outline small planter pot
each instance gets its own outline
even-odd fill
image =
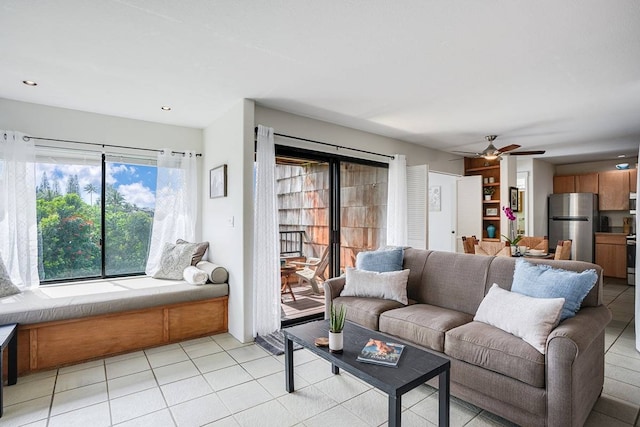
[[[342,353],[343,351],[343,332],[338,332],[336,333],[329,331],[329,348],[330,352],[335,353]]]
[[[487,200],[487,201],[492,199],[492,195],[484,195],[484,199]]]

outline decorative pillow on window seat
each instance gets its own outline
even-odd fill
[[[165,242],[161,256],[158,270],[153,276],[154,278],[165,279],[182,280],[184,270],[191,265],[193,253],[196,251],[197,244],[193,243],[175,244]]]
[[[545,354],[547,337],[559,322],[560,316],[564,302],[564,298],[535,298],[502,289],[494,283],[482,301],[473,320],[494,326],[504,331],[523,339],[541,353]]]
[[[208,278],[208,274],[204,271],[196,267],[192,266],[189,266],[183,270],[183,277],[186,282],[193,285],[203,285],[207,282]]]
[[[408,304],[407,291],[407,283],[410,270],[408,269],[400,271],[384,272],[381,273],[356,269],[347,266],[346,270],[345,285],[340,296],[352,296],[378,298],[394,300],[406,305]]]
[[[21,291],[11,280],[7,270],[0,256],[0,298],[6,297],[14,295],[21,293]]]
[[[191,265],[194,266],[203,259],[206,252],[209,247],[209,242],[201,242],[199,243],[194,243],[197,245],[195,250],[192,256]],[[176,244],[191,244],[191,243],[182,239],[177,239]]]
[[[403,271],[403,260],[404,250],[400,247],[392,247],[392,248],[373,251],[366,251],[358,253],[356,257],[356,263],[355,267],[360,270],[378,272]]]
[[[519,259],[516,263],[511,291],[537,298],[564,298],[565,301],[560,320],[561,321],[574,316],[578,311],[584,298],[598,281],[598,276],[594,268],[578,272],[555,268],[546,264],[535,264]]]

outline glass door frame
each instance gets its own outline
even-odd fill
[[[284,156],[326,162],[329,166],[329,189],[330,193],[329,202],[329,255],[330,259],[329,266],[329,277],[336,277],[340,271],[340,249],[341,241],[340,237],[341,227],[340,219],[341,205],[340,167],[342,162],[349,163],[353,163],[388,169],[389,165],[388,163],[323,152],[295,147],[275,144],[275,156]]]

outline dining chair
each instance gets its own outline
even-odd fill
[[[541,250],[548,254],[549,250],[549,243],[548,236],[523,236],[519,242],[518,241],[518,246],[524,246],[530,249],[534,249]]]
[[[511,248],[508,242],[500,242],[479,240],[474,247],[474,253],[478,255],[493,256],[500,256],[511,257]]]
[[[474,254],[475,252],[475,246],[478,241],[478,240],[475,235],[473,235],[469,237],[463,236],[461,237],[463,244],[464,253],[470,254]]]
[[[556,249],[554,259],[557,260],[571,260],[571,254],[572,240],[559,240]]]

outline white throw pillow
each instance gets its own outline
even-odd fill
[[[21,290],[12,282],[8,272],[0,256],[0,298],[10,296],[21,293]]]
[[[406,305],[408,304],[407,291],[407,283],[410,270],[408,269],[400,271],[386,272],[377,272],[360,270],[347,266],[346,271],[345,285],[340,296],[353,296],[378,298],[394,300]]]
[[[192,256],[197,247],[197,244],[188,243],[186,244],[177,244],[165,243],[161,256],[159,265],[159,269],[153,276],[154,278],[165,279],[182,280],[184,269],[191,265],[192,260]]]
[[[558,324],[564,303],[564,298],[535,298],[504,290],[494,283],[489,291],[482,301],[473,320],[482,322],[496,327],[523,339],[541,353],[545,354],[547,337],[554,327]]]

